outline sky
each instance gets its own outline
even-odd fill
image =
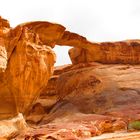
[[[24,22],[31,21],[47,21],[59,23],[65,26],[69,31],[77,33],[84,36],[89,40],[93,42],[109,41],[113,41],[129,39],[140,39],[140,0],[0,0],[0,15],[4,18],[9,20],[12,27],[14,27],[19,24]],[[63,46],[56,46],[54,50],[57,56],[57,61],[55,65],[61,65],[71,63],[68,54],[68,49],[71,47]]]

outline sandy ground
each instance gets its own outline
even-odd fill
[[[104,134],[100,136],[94,137],[86,140],[140,140],[140,131],[138,132],[129,132],[131,133],[126,132],[122,132],[110,133]]]

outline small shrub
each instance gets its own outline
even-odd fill
[[[128,129],[133,129],[140,130],[140,121],[132,121],[134,122],[130,122],[128,126]]]

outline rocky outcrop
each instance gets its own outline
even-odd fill
[[[2,48],[0,52],[1,53],[0,68],[2,70],[0,74],[1,75],[0,84],[0,97],[1,101],[0,106],[0,115],[1,113],[0,119],[8,118],[14,116],[19,112],[23,113],[25,115],[28,111],[41,92],[44,86],[46,86],[48,80],[53,72],[53,66],[55,62],[55,55],[48,43],[51,47],[55,41],[61,36],[61,32],[65,29],[63,26],[46,22],[40,22],[28,23],[20,25],[13,29],[9,25],[7,21],[1,18],[1,29],[0,27],[1,32],[0,37],[1,35],[1,46]],[[49,34],[47,40],[48,44],[42,39]],[[57,29],[58,33],[54,35],[52,35]],[[5,26],[5,22],[7,23]]]
[[[106,64],[140,64],[140,54],[139,56],[140,48],[140,40],[130,40],[114,42],[100,42],[102,43],[92,42],[88,41],[86,38],[79,35],[78,34],[67,31],[65,31],[62,37],[57,43],[59,45],[64,45],[71,46],[75,47],[71,49],[70,48],[69,55],[73,64],[83,63],[92,62],[98,62]]]
[[[10,28],[9,22],[7,20],[3,19],[0,17],[0,72],[4,71],[6,69],[8,57],[7,59],[7,53],[6,49],[8,45],[8,40]]]
[[[23,114],[32,127],[32,123],[41,125],[29,129],[26,138],[25,134],[21,134],[18,138],[24,138],[28,139],[33,138],[37,138],[41,136],[49,139],[65,139],[68,137],[72,139],[83,139],[102,134],[105,132],[114,132],[119,130],[123,130],[127,131],[129,122],[131,121],[140,119],[139,113],[140,105],[140,88],[139,65],[130,65],[133,64],[140,64],[140,40],[131,40],[116,42],[106,42],[98,43],[88,41],[86,38],[74,33],[67,31],[62,25],[42,21],[30,22],[21,24],[14,28],[10,27],[9,22],[6,20],[0,17],[0,101],[0,120],[16,116],[19,112]],[[65,45],[74,47],[69,52],[70,57],[74,65],[70,65],[62,67],[56,68],[53,74],[55,59],[55,55],[52,49],[56,45],[66,46]],[[5,135],[6,133],[3,128],[4,125],[9,135],[23,128],[18,128],[17,124],[16,122],[10,123],[7,119],[6,126],[2,121],[0,123],[2,127],[0,127],[2,133],[1,135]],[[29,109],[33,106],[32,110]],[[7,125],[10,129],[7,129]]]
[[[54,76],[50,80],[47,87],[47,93],[43,92],[40,97],[41,98],[46,95],[47,97],[47,95],[51,97],[52,94],[58,98],[60,100],[57,102],[65,102],[64,105],[70,103],[74,105],[75,106],[68,110],[73,110],[74,107],[83,113],[107,113],[103,111],[118,109],[116,108],[120,107],[124,107],[125,108],[129,103],[129,106],[132,106],[139,105],[139,99],[140,85],[139,78],[140,80],[139,73],[139,69],[140,69],[139,65],[131,66],[133,65],[105,65],[98,63],[91,63],[85,64],[80,63],[82,64],[68,66],[60,68],[55,69],[54,74]],[[55,82],[52,83],[52,81],[55,76]],[[60,109],[58,106],[55,110]],[[52,88],[49,87],[53,87],[53,92],[52,92]]]
[[[27,125],[24,119],[22,114],[17,114],[19,115],[11,119],[5,120],[0,121],[0,139],[4,140],[3,139],[5,138],[7,140],[7,139],[11,139],[18,135],[22,132],[22,133],[26,133],[27,129],[28,129],[27,126]]]
[[[67,35],[70,42],[70,44],[68,45],[74,45],[72,41],[72,44],[71,43],[71,39],[73,38],[73,34],[78,39],[75,43],[75,45],[84,39],[86,42],[86,39],[76,34],[65,31],[65,27],[61,25],[47,22],[30,22],[21,24],[14,28],[11,28],[8,21],[0,17],[1,29],[0,27],[1,45],[0,57],[1,55],[0,64],[1,75],[0,84],[0,93],[1,91],[0,99],[4,101],[0,104],[1,106],[0,111],[2,115],[1,115],[0,119],[7,118],[14,116],[19,112],[26,114],[32,105],[46,85],[48,80],[51,75],[53,71],[53,65],[55,61],[55,57],[53,51],[50,49],[53,48],[55,44],[61,44],[61,40],[64,46],[67,42]],[[69,39],[69,33],[72,36]]]
[[[94,43],[89,45],[86,49],[84,48],[72,48],[69,52],[69,54],[73,64],[83,63],[92,62],[98,62],[106,64],[140,64],[140,54],[139,56],[140,48],[140,40],[127,40],[129,41],[112,42]]]
[[[60,139],[64,140],[68,138],[75,139],[86,139],[99,135],[103,133],[107,133],[124,130],[120,133],[125,134],[132,130],[128,130],[128,124],[132,121],[140,119],[139,113],[140,105],[140,91],[139,72],[140,66],[113,64],[112,65],[96,63],[82,63],[75,65],[68,65],[55,68],[54,74],[49,81],[48,85],[42,94],[41,93],[40,99],[37,100],[38,102],[35,106],[39,103],[45,111],[44,113],[40,114],[40,119],[37,118],[37,110],[35,116],[32,112],[32,122],[41,125],[28,133],[27,139],[34,138],[45,138]],[[43,101],[50,99],[53,101],[45,105]]]

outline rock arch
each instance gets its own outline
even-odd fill
[[[21,24],[14,28],[10,27],[10,25],[8,21],[0,17],[0,76],[1,74],[0,83],[0,96],[1,104],[5,106],[0,106],[0,119],[6,118],[14,116],[19,112],[26,114],[33,103],[39,95],[43,87],[46,86],[48,80],[53,72],[53,68],[55,61],[55,55],[51,48],[53,48],[56,44],[62,46],[70,46],[74,47],[69,51],[69,54],[73,64],[84,62],[90,62],[94,61],[104,63],[109,63],[140,64],[140,40],[132,40],[116,42],[106,42],[98,43],[89,41],[84,37],[72,32],[67,31],[65,27],[59,24],[46,22],[42,21],[30,22]]]

